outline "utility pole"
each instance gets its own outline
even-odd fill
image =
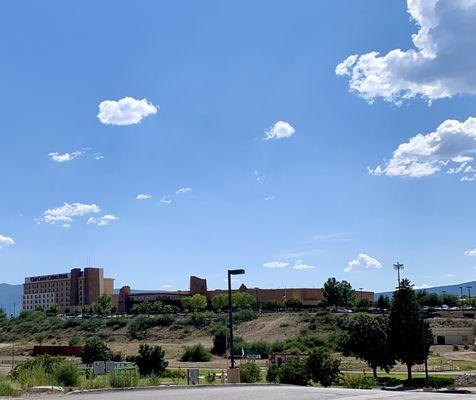
[[[360,300],[362,300],[362,292],[363,288],[361,287],[359,288],[360,294]]]
[[[400,275],[400,270],[402,270],[404,269],[404,265],[397,261],[393,266],[394,270],[397,270],[398,278],[398,287],[400,290],[400,280],[401,282]]]

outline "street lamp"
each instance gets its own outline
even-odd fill
[[[231,364],[231,368],[235,367],[234,362],[234,358],[233,337],[233,332],[232,311],[232,307],[231,284],[231,279],[232,275],[240,275],[245,274],[245,269],[235,269],[233,270],[228,270],[228,316],[229,338],[229,345]]]
[[[397,261],[393,266],[394,270],[396,270],[398,275],[398,289],[400,289],[400,281],[401,283],[400,276],[400,271],[404,269],[404,265],[401,263]]]
[[[468,295],[469,305],[470,309],[472,307],[471,300],[471,292],[472,286],[468,286],[466,287],[468,290]]]
[[[428,356],[426,347],[427,347],[426,339],[425,324],[425,315],[422,311],[421,314],[421,327],[422,331],[421,332],[422,336],[423,354],[424,359],[425,375],[425,386],[429,388],[429,384],[428,363]]]
[[[461,296],[461,308],[462,310],[464,308],[463,303],[464,305],[463,300],[463,296],[464,298],[463,291],[463,287],[459,287]]]

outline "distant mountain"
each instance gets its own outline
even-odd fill
[[[461,295],[460,287],[464,288],[463,289],[463,293],[466,297],[468,295],[468,291],[467,287],[471,287],[471,296],[476,296],[476,281],[467,282],[453,285],[423,288],[415,289],[418,290],[425,290],[429,293],[435,293],[441,296],[445,292],[448,294],[459,296]],[[375,293],[374,298],[377,299],[381,295],[392,297],[393,292],[381,292],[379,293]]]
[[[3,308],[8,315],[13,314],[17,314],[21,311],[22,301],[23,289],[21,284],[17,285],[9,285],[11,284],[0,283],[0,308]]]

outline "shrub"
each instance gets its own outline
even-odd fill
[[[323,348],[317,348],[311,352],[307,361],[308,367],[313,381],[320,384],[325,387],[331,386],[335,382],[338,380],[340,373],[340,361],[332,356],[329,351]]]
[[[279,376],[279,368],[274,364],[270,364],[267,371],[266,377],[266,381],[272,383],[274,383],[278,382]]]
[[[225,354],[226,350],[226,338],[227,336],[226,329],[224,326],[220,326],[214,331],[213,336],[213,346],[211,350],[213,354],[221,355]]]
[[[200,328],[206,326],[210,324],[211,316],[209,313],[199,312],[194,312],[191,317],[189,322],[197,328]]]
[[[12,397],[20,395],[20,392],[14,388],[4,375],[0,373],[0,396],[11,397]]]
[[[244,310],[239,310],[235,312],[233,312],[233,322],[234,324],[238,324],[244,322],[253,320],[257,318],[257,314],[255,311],[248,309],[242,309]]]
[[[144,316],[139,316],[131,321],[128,326],[128,336],[132,339],[144,339],[147,335],[147,330],[153,326],[153,323],[151,319],[143,317]]]
[[[291,298],[284,300],[284,306],[289,309],[296,310],[300,310],[303,308],[303,304],[300,300],[292,298]]]
[[[216,373],[213,371],[208,371],[205,376],[205,379],[207,383],[211,384],[215,382],[216,378]]]
[[[377,382],[373,377],[369,375],[352,374],[348,374],[343,376],[340,380],[340,384],[346,388],[359,389],[369,389],[373,388],[377,386]]]
[[[258,365],[254,362],[247,362],[245,363],[240,365],[240,382],[243,383],[255,383],[259,381],[260,379],[260,369]]]
[[[248,344],[248,354],[256,354],[261,356],[261,358],[267,358],[270,352],[271,347],[269,343],[265,341],[255,341]]]
[[[72,337],[71,339],[70,337],[69,343],[68,341],[69,346],[76,346],[80,344],[81,343],[81,339],[77,337]]]
[[[175,369],[173,370],[169,369],[165,371],[164,376],[165,377],[172,379],[172,380],[175,385],[179,385],[179,384],[181,380],[186,378],[186,376],[187,376],[185,371],[179,368],[180,369]]]
[[[109,383],[112,388],[134,387],[138,385],[139,377],[139,373],[135,370],[128,370],[126,371],[122,371],[111,373],[109,376]]]
[[[152,374],[158,376],[162,375],[166,369],[169,363],[165,359],[165,353],[160,346],[155,346],[153,347],[147,344],[141,344],[139,350],[138,355],[134,359],[134,360],[138,367],[139,371],[141,375],[150,375]]]
[[[106,361],[111,359],[112,355],[110,350],[108,346],[104,342],[97,338],[89,338],[85,343],[81,350],[81,356],[82,362],[87,364],[96,361]]]
[[[127,326],[128,321],[124,318],[115,317],[107,320],[105,324],[107,327],[111,327],[113,330],[117,330],[126,326]]]
[[[186,362],[208,362],[211,358],[211,354],[209,350],[205,348],[202,344],[199,344],[188,347],[186,347],[184,352],[179,360]]]
[[[183,309],[187,311],[194,312],[205,310],[207,307],[207,301],[206,297],[200,294],[196,294],[190,297],[183,298],[181,302]]]
[[[69,361],[65,362],[57,365],[54,369],[53,375],[56,382],[59,386],[66,387],[76,387],[80,385],[81,378],[82,374],[77,364]]]
[[[280,383],[305,386],[308,385],[311,378],[311,374],[307,362],[298,358],[287,360],[279,370],[278,375]]]

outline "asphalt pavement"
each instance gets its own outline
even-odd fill
[[[468,399],[476,399],[476,394],[460,394],[389,391],[377,390],[365,390],[330,388],[322,388],[287,386],[273,386],[269,385],[263,386],[255,385],[253,386],[223,386],[209,387],[167,388],[92,392],[68,395],[41,396],[41,399],[64,400],[164,400],[312,400],[341,400],[352,399],[365,400],[369,399],[420,400],[445,399],[450,400],[457,399],[461,400]]]

